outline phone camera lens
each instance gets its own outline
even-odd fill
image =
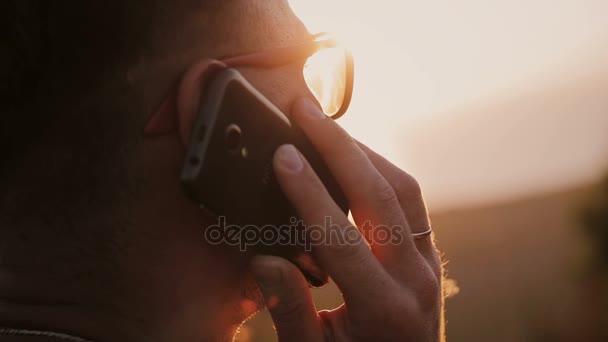
[[[231,150],[235,150],[236,149],[240,146],[241,142],[242,132],[239,126],[235,125],[236,124],[232,124],[227,127],[227,128],[225,132],[225,143],[227,147]]]

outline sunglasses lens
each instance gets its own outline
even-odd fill
[[[304,77],[308,86],[321,105],[325,114],[331,117],[336,116],[339,112],[344,111],[345,99],[349,96],[348,92],[350,87],[348,81],[350,70],[350,64],[346,50],[339,47],[321,49],[308,59],[304,68]]]

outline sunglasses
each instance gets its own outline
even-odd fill
[[[270,49],[251,53],[220,58],[203,64],[208,65],[210,69],[219,65],[223,67],[250,67],[267,69],[280,67],[305,58],[307,59],[303,69],[303,75],[308,87],[319,103],[324,113],[332,119],[336,119],[344,115],[349,107],[352,96],[354,79],[354,64],[352,55],[347,49],[339,45],[336,39],[325,33],[311,35],[310,39],[298,44]],[[171,109],[174,105],[178,87],[174,87],[156,112],[151,116],[151,121],[170,122],[166,118],[171,115]],[[165,126],[162,131],[147,132],[153,134],[162,134],[172,130],[172,127]],[[204,78],[208,77],[212,72],[203,72]],[[205,84],[206,79],[200,79],[201,84]]]

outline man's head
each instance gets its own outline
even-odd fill
[[[58,304],[66,310],[52,319],[83,321],[75,326],[112,326],[128,335],[154,334],[159,341],[166,337],[187,340],[212,328],[236,323],[257,309],[255,304],[242,300],[248,296],[247,256],[207,245],[202,241],[202,228],[213,222],[181,193],[178,176],[185,149],[176,134],[148,140],[142,134],[146,121],[188,67],[201,58],[244,53],[290,44],[308,38],[308,33],[290,9],[286,0],[189,0],[137,2],[121,1],[72,1],[15,0],[2,2],[1,21],[3,38],[0,47],[0,76],[9,81],[0,86],[2,104],[0,188],[0,302]],[[296,97],[311,96],[302,76],[302,60],[273,70],[241,69],[245,77],[286,113]],[[0,323],[40,322],[43,326],[56,324],[39,309],[34,319],[26,309],[22,316],[9,318],[16,308],[0,308]]]

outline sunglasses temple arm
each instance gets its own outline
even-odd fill
[[[230,67],[247,66],[252,66],[266,68],[276,67],[288,64],[293,62],[296,60],[308,57],[318,50],[317,44],[302,44],[302,45],[284,48],[277,48],[261,52],[254,53],[222,59],[223,62]]]

